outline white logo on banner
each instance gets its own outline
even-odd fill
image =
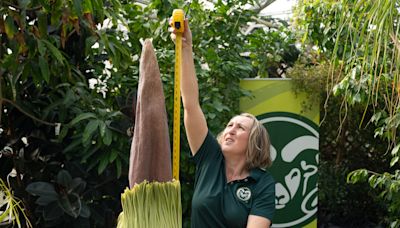
[[[295,159],[307,150],[319,151],[319,133],[311,126],[301,120],[289,117],[278,116],[261,119],[261,123],[266,124],[273,122],[285,122],[288,124],[296,126],[296,128],[308,131],[312,135],[303,135],[293,139],[286,144],[280,151],[277,151],[273,145],[271,145],[271,157],[274,162],[279,155],[281,160],[277,166],[281,166],[287,164],[292,167],[289,172],[283,173],[278,176],[285,181],[280,182],[276,181],[276,196],[275,200],[276,204],[276,209],[285,211],[294,210],[301,210],[304,216],[295,218],[291,221],[285,221],[284,223],[274,222],[273,227],[292,227],[300,224],[310,218],[316,215],[318,199],[317,190],[317,185],[310,185],[310,179],[316,180],[318,157],[318,152],[313,159],[302,160],[300,161]],[[300,199],[302,203],[296,204],[296,208],[288,208],[287,205],[294,200],[298,200]]]

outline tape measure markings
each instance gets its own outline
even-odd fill
[[[182,73],[182,36],[184,29],[184,14],[183,10],[179,9],[175,9],[173,12],[172,21],[171,25],[175,28],[176,32],[175,49],[175,63],[174,88],[173,121],[173,160],[172,165],[173,177],[175,180],[179,180],[179,175],[180,153],[180,115],[181,105],[180,88]]]

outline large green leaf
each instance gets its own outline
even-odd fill
[[[393,156],[399,156],[400,155],[399,150],[400,152],[399,148],[400,150],[400,144],[397,145],[392,149],[391,154]]]
[[[71,121],[68,125],[72,126],[76,125],[79,122],[86,119],[96,118],[96,115],[93,113],[82,113],[80,114]]]
[[[105,15],[104,9],[104,5],[103,0],[90,0],[92,1],[93,11],[95,15],[99,18],[99,21],[103,21],[104,19],[104,13]]]
[[[106,145],[110,145],[112,141],[112,134],[113,134],[111,130],[108,128],[106,128],[103,139],[103,143]]]
[[[93,12],[92,1],[93,0],[83,0],[82,5],[83,13],[91,13]]]
[[[37,39],[37,48],[41,56],[45,56],[46,54],[46,49],[45,45],[43,41],[39,39]]]
[[[109,161],[110,163],[114,162],[114,161],[118,156],[118,152],[114,149],[112,149],[109,157]]]
[[[37,204],[43,206],[45,206],[53,202],[58,201],[58,195],[54,195],[48,194],[50,195],[42,195],[34,202]]]
[[[59,50],[51,43],[47,40],[43,39],[40,41],[42,41],[50,52],[50,53],[60,64],[64,64],[64,58],[60,50]]]
[[[81,193],[85,190],[86,186],[86,182],[81,178],[77,177],[78,178],[75,178],[71,181],[70,186],[70,191],[72,191],[80,194]]]
[[[56,178],[57,183],[65,187],[65,188],[69,188],[71,184],[72,178],[68,171],[64,170],[61,170],[57,175],[57,180]]]
[[[95,132],[98,128],[100,120],[94,119],[96,120],[90,120],[88,124],[87,124],[83,133],[83,135],[82,139],[83,143],[84,143],[92,138],[95,133]]]
[[[5,30],[6,34],[9,39],[13,39],[16,32],[17,32],[17,28],[15,27],[13,18],[11,16],[7,16],[5,22]]]
[[[51,184],[46,182],[33,182],[26,187],[26,191],[32,194],[33,195],[41,196],[44,195],[56,197],[58,196],[57,192],[55,190],[54,185]]]
[[[73,0],[73,7],[74,5],[73,9],[74,13],[72,14],[79,16],[83,15],[82,14],[82,0]]]
[[[41,37],[43,38],[47,37],[48,32],[47,31],[48,22],[47,21],[48,14],[42,11],[38,13],[38,26],[40,34]]]
[[[50,80],[49,68],[48,63],[42,56],[39,56],[39,64],[42,75],[42,77],[48,84]]]
[[[100,158],[99,164],[98,167],[98,174],[104,173],[103,172],[109,163],[109,158],[107,157],[109,157],[107,153],[103,153],[101,157]]]
[[[390,163],[390,165],[391,167],[398,163],[399,163],[399,159],[400,157],[398,156],[394,156],[396,157],[393,157]]]
[[[106,122],[101,121],[99,122],[99,126],[100,136],[103,138],[105,136],[105,132],[107,127],[105,123]]]
[[[63,195],[60,199],[60,205],[64,212],[71,216],[71,217],[76,218],[79,216],[81,209],[81,201],[79,195],[75,193],[69,193],[71,194]]]
[[[87,218],[89,218],[91,214],[90,210],[86,203],[82,202],[81,212],[80,213],[80,217]]]

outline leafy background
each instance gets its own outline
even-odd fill
[[[188,12],[188,5],[181,1],[156,0],[145,4],[139,2],[119,0],[10,0],[0,2],[0,150],[0,175],[15,196],[23,202],[25,213],[35,227],[114,227],[121,209],[120,196],[126,186],[130,143],[132,134],[141,42],[146,38],[152,38],[160,68],[169,119],[172,119],[174,46],[169,37],[168,20],[174,8],[182,8]],[[351,47],[357,47],[355,39],[344,43],[347,34],[356,34],[351,30],[336,31],[343,23],[342,9],[355,5],[356,1],[300,1],[295,10],[293,26],[283,21],[260,16],[257,11],[245,5],[269,4],[274,1],[231,0],[226,2],[216,1],[213,9],[207,8],[198,1],[191,1],[189,17],[194,39],[193,44],[195,63],[200,89],[201,104],[212,132],[218,133],[231,116],[239,112],[238,99],[252,94],[239,88],[239,79],[251,77],[289,77],[293,80],[295,93],[308,93],[309,101],[304,108],[320,104],[322,116],[320,145],[319,226],[324,227],[334,224],[345,227],[398,226],[399,195],[398,148],[396,138],[399,119],[383,106],[368,103],[367,95],[370,91],[368,75],[364,75]],[[188,160],[189,148],[182,130],[181,141],[181,178],[184,228],[190,226],[190,205],[194,179],[194,165]],[[387,88],[393,88],[395,75],[389,72],[380,76],[382,94],[375,97],[385,100]],[[245,31],[255,19],[267,26],[249,33]],[[369,12],[360,6],[354,12],[358,19]],[[349,172],[362,168],[348,177],[350,182],[368,181],[351,185],[346,182]],[[355,60],[343,71],[343,59]],[[393,48],[396,42],[385,39]],[[395,19],[396,12],[390,11]]]

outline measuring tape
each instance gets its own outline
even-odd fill
[[[174,94],[173,117],[173,161],[172,165],[173,177],[175,180],[179,180],[179,174],[180,152],[180,107],[181,103],[180,92],[180,88],[182,72],[182,36],[184,29],[184,11],[180,9],[175,9],[172,16],[171,25],[175,30],[176,39],[175,42],[175,63]]]

